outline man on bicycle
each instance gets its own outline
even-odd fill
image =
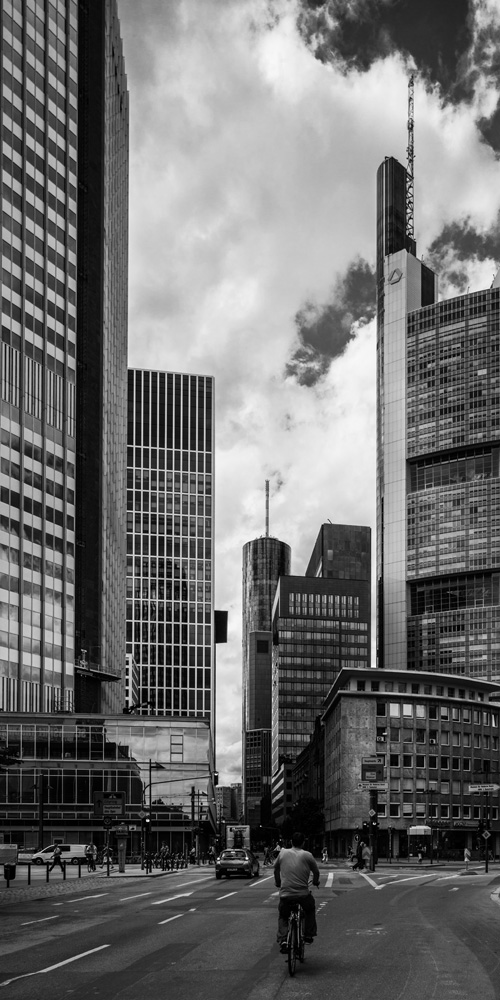
[[[310,944],[317,933],[314,898],[309,888],[309,879],[312,872],[313,884],[319,886],[319,869],[313,856],[310,852],[303,850],[304,838],[303,834],[297,832],[292,835],[292,847],[288,849],[282,849],[275,863],[274,870],[275,883],[280,889],[279,915],[277,941],[282,951],[286,950],[286,942],[289,917],[293,903],[300,903],[304,912],[305,920],[305,941]]]

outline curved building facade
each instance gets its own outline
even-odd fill
[[[279,578],[290,574],[291,560],[291,546],[275,538],[266,535],[247,543],[243,548],[242,614],[243,618],[242,639],[243,759],[243,801],[246,820],[254,827],[271,820],[270,801],[272,700],[272,607]]]

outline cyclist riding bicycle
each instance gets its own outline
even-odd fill
[[[305,920],[305,941],[311,944],[317,933],[314,898],[309,888],[309,879],[312,872],[313,884],[319,886],[319,870],[313,855],[302,848],[305,839],[302,833],[295,832],[292,837],[292,847],[288,849],[282,849],[275,863],[274,870],[275,883],[280,889],[279,915],[277,940],[282,952],[286,951],[286,943],[289,917],[293,903],[300,903],[304,912]]]

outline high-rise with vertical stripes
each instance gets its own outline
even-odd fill
[[[378,304],[378,513],[377,536],[378,574],[378,666],[388,669],[410,669],[489,678],[500,675],[500,351],[500,281],[497,275],[490,288],[438,302],[436,276],[416,255],[416,244],[407,234],[405,194],[406,169],[390,157],[378,169],[377,262]]]
[[[132,656],[139,674],[139,711],[145,714],[214,718],[213,496],[214,408],[213,379],[207,376],[130,369],[128,393],[127,528],[127,654]]]
[[[0,559],[0,708],[6,711],[61,711],[80,706],[89,711],[111,710],[123,700],[118,681],[124,677],[125,485],[127,319],[128,98],[115,0],[95,0],[90,4],[73,0],[3,0],[1,49],[2,175],[2,301],[0,413],[1,434]]]

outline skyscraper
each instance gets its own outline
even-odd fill
[[[270,821],[271,773],[272,681],[272,606],[279,577],[290,573],[291,549],[287,544],[269,535],[268,485],[266,482],[266,534],[245,544],[243,551],[243,588],[242,601],[243,619],[242,642],[243,754],[243,789],[244,811],[247,822],[254,827]]]
[[[391,158],[379,167],[378,180],[377,278],[378,282],[378,511],[377,540],[379,608],[378,665],[391,669],[406,668],[490,677],[500,671],[500,650],[497,638],[500,624],[500,522],[497,514],[500,488],[500,287],[497,279],[490,289],[436,302],[436,276],[416,256],[416,247],[405,236],[404,168]]]
[[[85,688],[94,711],[101,709],[101,681],[123,675],[125,651],[120,620],[123,616],[124,522],[120,509],[124,464],[118,453],[124,439],[126,340],[126,233],[128,105],[115,0],[79,5],[72,0],[4,0],[2,7],[2,263],[1,418],[0,603],[0,707],[6,710],[33,711],[72,710],[75,696],[75,660],[85,642],[82,693]]]
[[[145,714],[209,718],[213,721],[214,710],[213,501],[214,398],[212,377],[137,370],[128,371],[127,545],[127,654],[132,656],[139,670],[139,710]]]
[[[321,712],[323,702],[341,667],[370,667],[371,603],[371,531],[369,527],[329,524],[321,527],[305,576],[283,576],[279,578],[273,609],[273,639],[272,768],[274,776],[283,757],[294,759],[306,745],[314,731],[316,718]]]

